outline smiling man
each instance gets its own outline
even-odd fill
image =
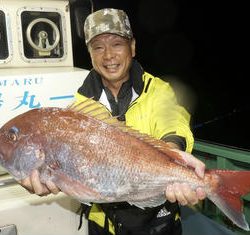
[[[113,116],[118,116],[118,120],[125,121],[127,125],[142,132],[167,142],[172,147],[183,151],[183,156],[186,160],[187,164],[194,168],[199,176],[202,177],[204,173],[204,164],[189,154],[186,154],[184,151],[191,152],[193,145],[193,137],[189,127],[190,116],[185,109],[177,104],[175,95],[170,85],[159,78],[155,77],[144,71],[142,67],[134,58],[136,53],[135,50],[136,45],[130,25],[128,17],[124,11],[116,9],[107,8],[94,12],[87,17],[84,27],[85,41],[89,51],[93,67],[83,84],[78,90],[76,97],[79,101],[83,100],[87,97],[94,97],[94,99],[99,101],[109,109]],[[205,196],[204,192],[200,189],[195,192],[185,185],[171,185],[166,191],[166,203],[156,208],[148,208],[144,210],[137,208],[126,203],[98,204],[93,204],[91,208],[86,209],[86,217],[89,221],[89,234],[127,234],[142,235],[181,234],[182,230],[181,227],[179,209],[177,201],[183,205],[197,203],[199,199],[203,199]]]

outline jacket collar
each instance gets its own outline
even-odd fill
[[[93,69],[89,72],[89,73],[84,81],[82,86],[78,89],[78,93],[79,93],[87,97],[93,97],[95,100],[99,100],[101,95],[104,88],[100,75]],[[132,83],[132,85],[136,93],[139,95],[142,93],[143,89],[144,83],[142,79],[142,74],[143,76],[144,71],[140,64],[134,59],[133,59],[130,70],[130,79]]]

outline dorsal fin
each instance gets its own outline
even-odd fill
[[[102,121],[110,119],[114,119],[111,114],[106,107],[99,102],[91,98],[86,98],[85,100],[78,102],[77,101],[68,106],[67,108],[75,112],[78,112],[85,115],[90,116],[97,119]]]
[[[179,154],[175,151],[171,150],[170,145],[167,143],[161,140],[156,139],[153,137],[146,134],[140,133],[139,131],[127,126],[126,126],[124,122],[118,120],[116,116],[115,118],[106,107],[98,101],[96,101],[92,98],[83,97],[86,98],[79,102],[75,102],[69,106],[67,108],[73,111],[81,113],[85,115],[90,116],[103,122],[113,126],[120,129],[120,130],[133,136],[143,141],[156,148],[160,151],[164,153],[169,159],[185,165],[186,163],[180,154]]]

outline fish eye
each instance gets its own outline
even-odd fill
[[[7,135],[10,140],[13,141],[17,141],[18,137],[19,129],[17,127],[13,126],[14,127],[10,128]]]

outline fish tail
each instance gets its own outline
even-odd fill
[[[249,231],[249,226],[247,222],[243,213],[243,203],[240,197],[250,192],[250,171],[244,171],[222,170],[209,170],[210,174],[213,175],[217,178],[217,182],[216,187],[213,188],[212,193],[208,195],[209,199],[219,208],[223,211],[228,218],[234,223],[244,230]]]

